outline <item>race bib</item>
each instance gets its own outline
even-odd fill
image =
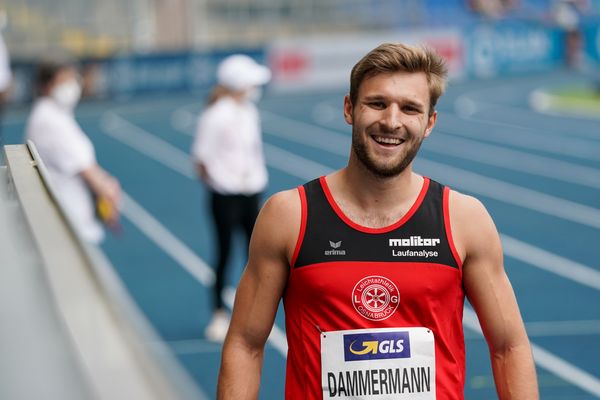
[[[323,399],[394,399],[435,400],[435,356],[434,335],[430,329],[420,328],[391,328],[350,330],[326,332],[321,333],[321,358]]]

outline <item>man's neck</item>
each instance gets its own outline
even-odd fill
[[[410,165],[400,174],[394,177],[386,178],[378,177],[366,170],[349,165],[349,166],[329,176],[327,182],[335,200],[345,214],[356,223],[374,228],[378,228],[390,225],[400,219],[411,207],[417,199],[423,184],[423,178],[413,172]]]

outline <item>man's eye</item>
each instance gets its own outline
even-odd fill
[[[369,105],[374,108],[381,109],[385,108],[385,104],[384,102],[376,101],[374,102],[370,102]]]

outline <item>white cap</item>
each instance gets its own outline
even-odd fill
[[[227,56],[219,65],[217,71],[217,80],[219,84],[232,90],[238,91],[242,91],[252,87],[266,84],[271,78],[271,71],[265,66],[256,63],[253,59],[246,55],[238,54]]]

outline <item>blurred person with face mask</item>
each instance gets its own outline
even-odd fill
[[[260,99],[261,87],[270,80],[271,73],[268,68],[257,63],[247,55],[235,54],[224,59],[219,65],[217,71],[217,85],[209,96],[207,106],[198,119],[196,133],[191,152],[198,176],[210,192],[209,206],[213,219],[218,245],[216,268],[216,280],[213,292],[213,303],[214,311],[212,319],[205,331],[206,338],[213,341],[223,341],[230,322],[222,298],[222,292],[225,282],[225,270],[231,251],[231,244],[234,228],[242,228],[248,244],[258,212],[261,194],[266,187],[268,178],[263,153],[259,113],[255,103]]]
[[[75,120],[74,111],[82,92],[78,73],[74,65],[64,62],[45,61],[38,66],[35,78],[39,96],[35,101],[26,126],[26,140],[31,140],[35,145],[49,173],[52,188],[74,228],[83,239],[94,244],[100,243],[105,238],[101,222],[112,228],[118,225],[121,189],[117,180],[98,165],[93,144]]]

